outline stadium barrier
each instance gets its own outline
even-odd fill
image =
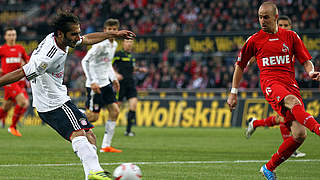
[[[226,103],[227,93],[223,91],[211,91],[196,92],[198,91],[167,91],[139,92],[139,100],[136,113],[137,117],[136,124],[138,126],[151,127],[149,126],[160,127],[221,127],[225,128],[232,127],[246,127],[245,121],[249,118],[254,116],[259,119],[274,115],[275,113],[270,106],[261,95],[260,91],[241,92],[239,95],[239,101],[236,109],[231,113],[228,106]],[[307,111],[317,119],[320,112],[320,93],[316,91],[311,91],[303,91],[302,94]],[[25,116],[21,122],[22,125],[41,125],[42,123],[37,115],[36,111],[31,109]],[[79,108],[84,107],[85,96],[80,92],[70,92],[70,95]],[[125,102],[121,108],[121,111],[117,123],[122,126],[127,124],[126,115],[128,111],[128,106]],[[103,110],[100,114],[99,120],[93,124],[95,125],[102,125],[108,120],[108,112]],[[7,118],[7,122],[10,123],[12,115],[12,109]]]
[[[137,36],[136,41],[133,48],[134,52],[138,54],[150,53],[154,50],[157,52],[163,52],[167,49],[174,52],[184,52],[185,45],[190,45],[191,50],[194,52],[202,52],[206,53],[225,52],[225,53],[238,51],[238,47],[241,47],[249,36],[253,34],[256,31],[248,32],[242,32],[231,32],[217,33],[205,35],[143,35]],[[312,32],[308,31],[304,32],[298,32],[308,50],[311,51],[320,51],[320,34],[316,31]],[[36,48],[38,44],[44,37],[39,37],[30,39],[24,36],[20,36],[17,43],[24,46],[27,52],[32,52]],[[0,37],[0,44],[3,44],[4,42],[3,38]],[[118,50],[122,48],[120,40],[119,42]],[[70,49],[71,53],[74,49]],[[90,46],[86,47],[90,49]]]

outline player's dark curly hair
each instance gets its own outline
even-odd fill
[[[65,33],[71,30],[71,25],[78,24],[80,24],[79,18],[73,14],[69,12],[58,12],[57,16],[54,19],[51,25],[52,26],[54,31],[54,35],[57,36],[58,32],[58,30],[64,33]]]

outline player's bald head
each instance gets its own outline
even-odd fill
[[[263,3],[262,3],[259,9],[259,13],[261,11],[270,11],[273,16],[279,15],[278,14],[278,9],[276,5],[277,4],[272,3],[274,2],[268,1]]]

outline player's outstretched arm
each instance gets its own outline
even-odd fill
[[[0,87],[5,85],[13,83],[19,80],[25,76],[24,72],[22,68],[20,68],[16,70],[6,74],[0,77]]]
[[[90,33],[83,36],[83,39],[82,44],[85,45],[90,45],[98,43],[106,39],[111,38],[120,38],[131,39],[137,36],[132,32],[127,30],[122,30],[115,33],[105,32],[100,32]]]
[[[316,81],[320,81],[320,72],[314,71],[314,67],[312,62],[309,60],[305,62],[304,63],[303,65],[305,70],[311,79]]]
[[[232,87],[231,92],[228,97],[227,103],[229,106],[231,112],[236,107],[237,103],[237,97],[238,89],[240,82],[242,78],[243,73],[243,69],[238,65],[236,65],[235,70],[233,76]]]

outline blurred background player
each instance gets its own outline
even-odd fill
[[[280,125],[280,130],[283,140],[288,139],[291,135],[291,131],[289,126],[284,123],[284,119],[280,115],[276,114],[278,115],[268,117],[265,119],[258,120],[254,117],[251,118],[247,121],[248,127],[246,130],[246,138],[250,138],[253,133],[254,133],[256,128],[261,126],[266,127],[271,127],[276,125]],[[287,16],[282,15],[284,16],[279,16],[278,21],[278,27],[289,30],[293,29],[292,28],[292,23],[291,19]],[[295,157],[304,157],[306,154],[297,150],[290,156]],[[250,61],[250,64],[257,60],[253,57]]]
[[[119,105],[121,105],[125,97],[128,101],[129,105],[129,111],[127,115],[127,125],[126,129],[125,136],[135,136],[135,133],[131,131],[132,126],[135,122],[136,118],[136,108],[138,100],[136,86],[133,73],[135,72],[133,71],[138,71],[147,72],[146,68],[139,68],[135,66],[136,59],[134,58],[132,54],[133,44],[134,43],[133,39],[124,39],[123,42],[123,50],[117,52],[113,60],[113,66],[115,67],[116,73],[120,83],[120,90],[118,96]]]
[[[25,88],[26,85],[25,78],[20,80],[20,81],[4,86],[4,101],[0,110],[0,118],[2,121],[2,126],[5,127],[5,120],[8,112],[14,104],[16,104],[13,115],[12,120],[12,125],[8,128],[8,132],[16,136],[22,136],[20,132],[17,129],[17,124],[19,120],[23,115],[27,109],[29,105],[29,100],[27,92]],[[23,46],[16,44],[17,35],[16,30],[12,27],[8,27],[4,29],[4,34],[5,44],[0,47],[0,54],[1,62],[2,76],[6,74],[20,68],[29,61],[29,57],[26,52]]]
[[[109,38],[97,44],[93,45],[91,49],[87,52],[86,56],[82,59],[82,66],[84,70],[87,80],[86,79],[87,95],[86,107],[87,109],[86,114],[90,122],[94,122],[98,120],[101,108],[106,107],[109,113],[109,117],[105,125],[105,131],[101,147],[100,152],[112,152],[119,153],[123,151],[112,147],[111,144],[115,129],[116,125],[116,121],[118,117],[120,111],[117,102],[113,88],[114,87],[116,91],[119,91],[120,86],[115,73],[112,66],[112,60],[118,45],[114,38]],[[107,19],[104,24],[104,32],[117,33],[120,25],[117,19]]]

